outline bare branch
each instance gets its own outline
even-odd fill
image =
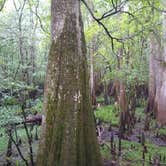
[[[39,22],[41,28],[43,32],[46,32],[44,33],[49,34],[44,27],[41,19],[38,13],[39,0],[38,2],[37,0],[37,5],[35,6],[35,10],[34,12],[30,4],[30,1],[28,0],[29,6],[32,13],[35,14],[35,15],[37,18]]]
[[[82,0],[82,1],[90,13],[93,19],[101,26],[102,26],[104,30],[111,40],[112,50],[114,50],[114,40],[116,40],[118,42],[122,43],[122,39],[117,38],[111,35],[111,34],[107,28],[101,21],[101,19],[96,18],[92,11],[88,5],[85,1],[86,0]]]
[[[102,17],[98,19],[101,20],[116,14],[120,12],[128,0],[124,1],[123,1],[118,5],[116,0],[116,5],[115,5],[113,0],[112,0],[112,4],[113,8],[106,12],[101,16]]]
[[[6,2],[6,0],[3,0],[3,2],[1,2],[0,7],[0,11],[2,11]]]

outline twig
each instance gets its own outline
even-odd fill
[[[112,50],[114,50],[114,40],[116,40],[118,42],[122,43],[123,42],[122,39],[120,39],[111,35],[111,34],[105,25],[101,22],[101,18],[96,18],[93,13],[89,6],[88,5],[85,0],[82,0],[83,3],[86,7],[90,13],[93,19],[101,26],[102,26],[104,30],[111,40]],[[116,13],[118,13],[117,11]]]
[[[29,148],[30,152],[30,156],[31,166],[34,166],[33,155],[32,142],[32,140],[29,134],[27,125],[28,124],[24,123],[23,122],[24,126],[28,140]],[[25,120],[26,120],[26,116],[24,108],[24,102],[22,105],[22,112],[24,119]]]
[[[0,11],[2,11],[6,2],[6,0],[3,0],[2,5],[1,3]]]
[[[16,147],[17,150],[22,160],[25,162],[26,166],[30,165],[28,163],[28,162],[24,157],[20,149],[18,144],[17,143],[14,139],[12,135],[13,134],[9,135],[12,141]]]

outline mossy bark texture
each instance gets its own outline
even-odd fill
[[[37,166],[101,166],[102,162],[97,141],[95,129],[94,119],[91,107],[90,97],[89,78],[86,54],[86,50],[80,11],[80,0],[52,0],[52,42],[49,55],[46,80],[45,86],[44,103],[45,121],[43,122],[41,138],[37,159]]]

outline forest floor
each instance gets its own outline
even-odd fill
[[[141,127],[142,126],[141,121],[138,125],[137,123],[134,130],[132,134],[128,135],[125,135],[125,139],[124,137],[121,141],[122,146],[121,155],[122,156],[118,156],[119,147],[118,143],[119,137],[119,131],[117,127],[112,127],[112,131],[109,131],[109,125],[105,123],[104,126],[105,126],[101,136],[101,138],[103,145],[101,148],[106,153],[102,156],[106,157],[105,162],[105,166],[111,166],[112,162],[112,165],[131,166],[138,166],[142,166],[143,161],[142,157],[144,148],[141,144],[140,139],[140,132],[144,132],[144,134],[146,139],[146,141],[145,145],[147,150],[145,153],[145,160],[144,165],[156,165],[154,164],[150,164],[150,162],[153,163],[156,157],[156,161],[159,157],[159,159],[161,163],[160,165],[164,165],[166,166],[166,161],[165,157],[166,153],[166,135],[161,135],[157,137],[155,132],[153,130],[147,131],[145,133],[142,127],[142,130]],[[114,160],[112,160],[111,153],[111,139],[112,135],[113,135],[116,147],[114,154]],[[117,160],[120,158],[121,162]]]
[[[160,163],[161,166],[166,166],[166,126],[158,127],[156,124],[155,120],[151,120],[150,127],[149,131],[144,131],[145,120],[145,116],[143,108],[136,108],[136,116],[139,120],[136,123],[133,129],[131,134],[125,134],[120,144],[119,135],[119,127],[118,129],[119,119],[117,114],[114,110],[114,106],[110,105],[107,106],[102,106],[98,108],[95,112],[96,119],[98,119],[102,122],[96,127],[100,129],[100,134],[101,134],[98,138],[101,145],[100,147],[105,166],[143,166],[141,165],[148,166],[157,166],[157,163]],[[2,129],[0,132],[4,134],[0,138],[0,166],[3,166],[6,161],[6,152],[8,140],[7,136],[4,132]],[[28,159],[29,150],[28,149],[28,145],[27,141],[26,134],[22,127],[18,132],[18,136],[21,138],[22,142],[20,149],[23,155]],[[12,155],[11,160],[14,166],[22,166],[24,165],[18,152],[15,146],[13,144],[12,149]],[[33,145],[34,159],[35,161],[38,145],[38,140],[33,139]],[[141,144],[142,140],[140,139],[144,139],[144,145]],[[35,136],[35,129],[32,131]],[[111,123],[111,128],[109,127]]]
[[[114,110],[113,106],[109,105],[110,106],[103,106],[97,109],[96,113],[96,117],[102,121],[101,126],[101,138],[99,138],[101,143],[101,149],[102,155],[105,160],[106,166],[116,165],[125,166],[154,166],[161,165],[166,166],[166,126],[161,126],[159,127],[154,119],[151,119],[149,127],[149,130],[145,131],[144,129],[146,118],[143,107],[138,107],[136,110],[136,116],[137,120],[135,125],[130,134],[128,133],[124,134],[124,136],[120,141],[119,136],[119,126],[118,128],[119,120],[117,114]],[[142,145],[142,139],[144,139],[144,145]],[[111,123],[111,128],[109,127]],[[118,142],[121,141],[121,143]],[[112,148],[111,146],[112,143]]]

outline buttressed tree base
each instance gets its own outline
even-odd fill
[[[102,162],[96,136],[93,112],[92,112],[90,99],[89,78],[86,54],[86,48],[80,10],[80,1],[76,0],[52,0],[52,5],[51,9],[52,13],[52,23],[51,27],[52,37],[52,42],[49,55],[46,79],[45,87],[44,102],[45,120],[43,123],[41,139],[38,152],[37,161],[37,166],[101,166]]]

